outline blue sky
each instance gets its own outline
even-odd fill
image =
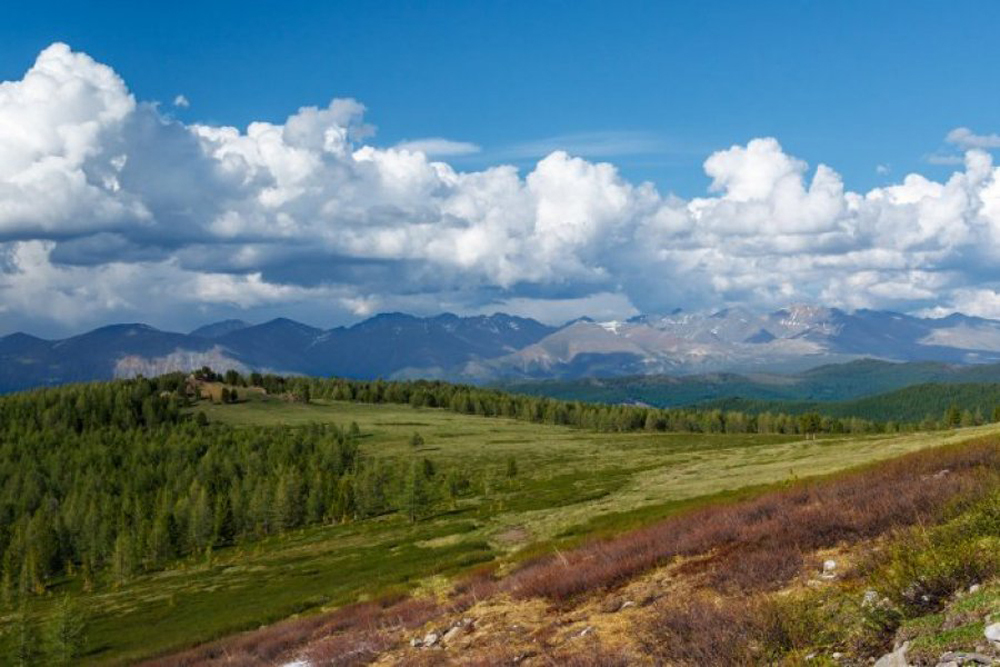
[[[711,151],[760,136],[777,136],[787,150],[813,164],[822,160],[842,173],[849,188],[866,189],[912,169],[939,175],[947,169],[923,162],[955,125],[994,131],[1000,96],[993,69],[1000,58],[1000,4],[993,2],[467,2],[173,2],[169,3],[89,2],[7,3],[0,29],[0,79],[18,79],[43,47],[60,40],[117,69],[139,99],[168,101],[183,93],[192,106],[172,111],[181,119],[240,125],[259,119],[279,122],[304,104],[324,105],[331,97],[353,97],[365,103],[381,144],[434,135],[476,143],[484,152],[452,162],[478,168],[498,158],[530,167],[532,145],[577,147],[585,157],[613,158],[630,180],[652,179],[660,189],[688,196],[701,194],[709,182],[698,166]],[[878,164],[890,167],[890,174],[876,174]]]
[[[281,315],[323,326],[352,322],[380,311],[487,313],[500,310],[556,322],[583,315],[604,318],[739,305],[761,310],[799,303],[940,315],[955,311],[1000,318],[1000,171],[993,163],[1000,145],[1000,87],[995,86],[1000,3],[990,2],[428,2],[286,3],[7,2],[0,28],[0,335],[20,328],[56,336],[113,321],[141,321],[176,330],[231,316],[256,321]]]

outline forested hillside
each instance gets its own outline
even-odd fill
[[[88,585],[98,576],[122,583],[137,572],[157,569],[175,558],[305,525],[363,518],[401,509],[415,518],[422,485],[432,484],[433,464],[393,466],[358,455],[358,426],[238,427],[209,423],[197,409],[198,400],[239,401],[260,390],[293,401],[321,399],[443,408],[462,414],[500,417],[601,431],[654,431],[728,433],[882,432],[887,425],[869,421],[712,410],[666,410],[565,402],[439,382],[366,382],[253,375],[246,379],[231,370],[224,378],[205,368],[196,378],[173,374],[155,378],[39,390],[0,398],[0,544],[3,593],[8,597],[43,591],[51,577],[80,568]],[[467,479],[434,480],[453,498],[469,483]]]
[[[907,423],[917,423],[922,428],[945,428],[957,426],[968,426],[1000,420],[1000,384],[967,383],[963,384],[921,384],[882,394],[849,401],[830,402],[766,401],[738,398],[723,399],[702,404],[702,409],[716,409],[757,414],[776,412],[791,414],[818,413],[829,417],[842,419],[854,417],[874,421],[898,420]]]
[[[576,380],[551,380],[500,385],[508,391],[568,400],[604,403],[630,403],[661,407],[678,407],[703,404],[711,401],[733,398],[767,401],[825,402],[851,400],[891,391],[916,384],[937,383],[941,384],[990,383],[1000,382],[1000,364],[990,364],[961,366],[936,362],[897,363],[872,359],[866,359],[846,363],[825,365],[797,374],[749,374],[719,373],[681,376],[647,375],[616,378],[591,378]],[[904,419],[890,415],[879,419]]]

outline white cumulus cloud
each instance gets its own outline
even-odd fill
[[[30,326],[54,331],[127,318],[191,324],[211,313],[301,313],[321,324],[387,309],[480,312],[500,306],[554,320],[596,309],[604,318],[661,310],[735,304],[774,308],[798,300],[847,307],[886,307],[925,313],[935,308],[994,313],[1000,296],[1000,178],[988,152],[996,137],[955,130],[948,139],[965,152],[955,172],[943,182],[914,173],[869,192],[852,192],[832,166],[809,164],[787,153],[776,138],[760,137],[708,154],[703,166],[712,183],[706,196],[685,200],[624,178],[613,164],[586,159],[571,150],[549,150],[524,172],[505,164],[464,172],[438,158],[470,154],[478,146],[437,137],[377,148],[363,103],[347,97],[300,109],[282,122],[254,122],[245,127],[183,123],[136,99],[114,70],[60,43],[45,49],[21,79],[0,84],[0,304],[5,330]]]

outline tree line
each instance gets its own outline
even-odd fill
[[[411,460],[393,461],[360,454],[360,427],[322,424],[295,427],[231,426],[206,422],[203,413],[183,409],[191,400],[182,377],[168,377],[62,387],[0,397],[0,587],[7,602],[45,591],[55,576],[79,573],[86,587],[123,584],[136,574],[163,568],[177,559],[209,553],[213,549],[309,525],[355,520],[398,510],[417,521],[438,501],[468,491],[468,476],[456,470],[441,474],[415,450]]]
[[[287,377],[254,373],[245,378],[231,370],[226,380],[262,388],[270,394],[284,394],[291,397],[374,403],[408,404],[417,407],[441,408],[462,414],[510,418],[537,423],[571,426],[603,432],[655,431],[662,432],[800,434],[823,433],[878,433],[916,427],[916,425],[874,421],[855,417],[835,417],[812,412],[796,415],[777,412],[754,413],[716,409],[682,408],[655,408],[646,406],[601,404],[562,400],[539,396],[509,393],[491,388],[427,380],[399,381],[367,381],[333,378]]]
[[[48,388],[0,397],[0,588],[6,601],[44,591],[56,575],[79,573],[86,587],[123,584],[136,574],[165,567],[178,558],[198,557],[218,548],[309,525],[355,520],[395,511],[416,522],[438,505],[471,493],[477,473],[455,469],[438,471],[433,461],[419,457],[423,437],[413,434],[411,458],[396,460],[364,455],[360,450],[361,432],[357,425],[233,426],[208,422],[197,408],[200,381],[225,383],[229,402],[252,386],[297,402],[321,399],[448,409],[461,414],[501,417],[604,431],[665,431],[711,433],[761,433],[878,432],[888,427],[877,422],[806,415],[762,414],[592,404],[505,393],[494,389],[434,381],[364,381],[213,372],[207,368],[194,373]],[[507,461],[506,477],[517,475],[517,462]]]

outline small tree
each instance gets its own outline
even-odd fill
[[[413,460],[406,475],[401,508],[411,523],[415,523],[427,510],[430,500],[430,496],[427,485],[427,481],[422,464],[418,460]]]
[[[953,403],[947,410],[945,414],[945,423],[947,427],[952,428],[958,427],[961,423],[962,417],[962,413],[958,406]]]
[[[72,664],[75,658],[80,657],[85,641],[85,620],[83,612],[67,594],[61,599],[47,625],[46,630],[46,638],[51,656],[54,664],[65,665]]]
[[[516,460],[512,455],[507,459],[506,468],[506,476],[511,479],[517,476],[518,472],[518,468]]]
[[[414,432],[410,439],[410,445],[414,448],[418,448],[424,446],[424,440],[422,436],[418,432]]]

